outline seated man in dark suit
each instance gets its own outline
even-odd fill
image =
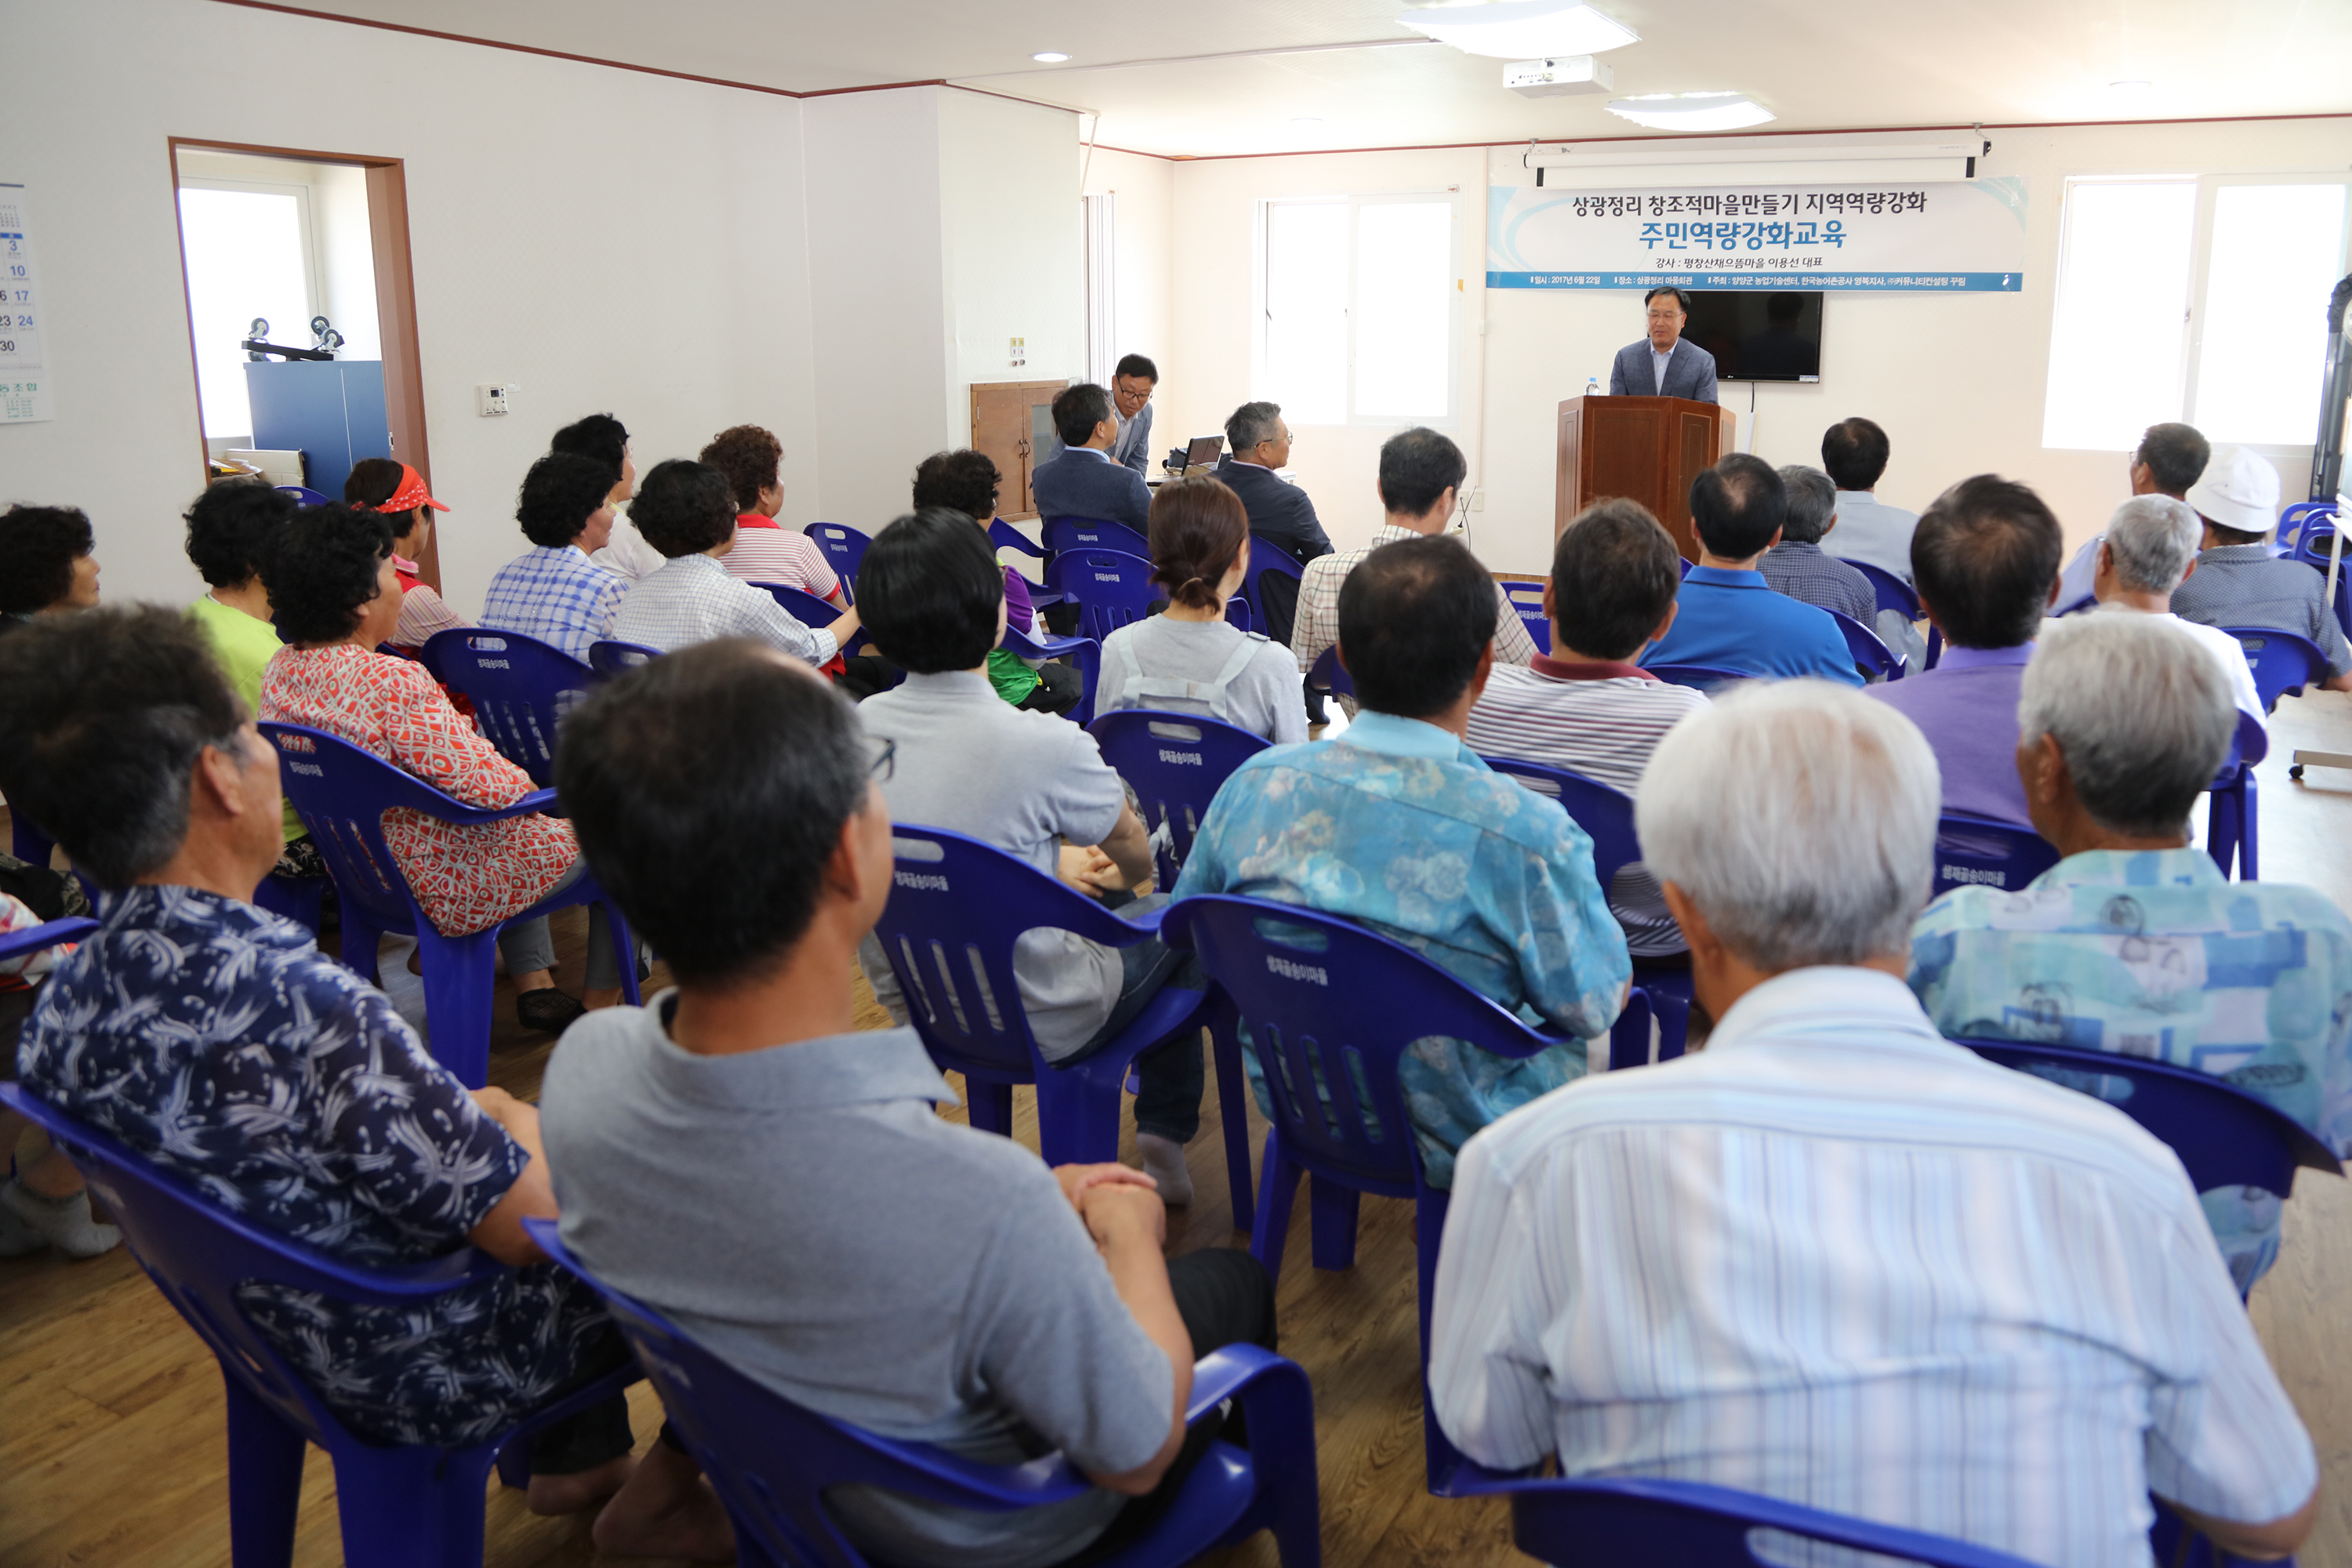
[[[1069,517],[1120,523],[1141,534],[1147,531],[1151,495],[1140,474],[1113,460],[1108,451],[1118,437],[1118,426],[1109,394],[1098,385],[1084,384],[1069,387],[1055,396],[1051,406],[1052,417],[1065,450],[1031,473],[1032,494],[1042,520]]]
[[[1287,553],[1301,564],[1332,552],[1332,545],[1318,520],[1311,499],[1302,489],[1282,479],[1276,471],[1287,463],[1293,439],[1277,404],[1261,401],[1242,405],[1228,419],[1225,429],[1231,455],[1222,461],[1215,474],[1243,500],[1252,537]],[[1298,581],[1278,571],[1259,570],[1256,593],[1267,624],[1258,629],[1275,642],[1286,645],[1292,641],[1298,593]],[[1310,722],[1324,722],[1320,693],[1309,687],[1306,699]]]

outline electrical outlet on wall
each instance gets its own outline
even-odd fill
[[[1025,338],[1013,336],[1010,340],[1010,366],[1017,368],[1026,364]]]
[[[476,386],[478,413],[481,416],[500,416],[510,413],[510,395],[518,390],[514,384],[480,384]]]

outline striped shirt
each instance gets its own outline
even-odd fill
[[[392,558],[404,584],[401,612],[391,643],[403,647],[421,647],[434,636],[445,630],[467,628],[470,624],[451,610],[434,588],[415,580],[416,563],[396,555]]]
[[[2252,1332],[2179,1162],[2154,1138],[2098,1100],[1988,1063],[1938,1037],[1900,979],[1874,970],[1818,968],[1777,975],[1728,1007],[1704,1052],[1654,1068],[1582,1079],[1495,1123],[1461,1150],[1435,1284],[1429,1379],[1436,1414],[1451,1439],[1481,1464],[1518,1468],[1557,1451],[1566,1476],[1657,1476],[1721,1484],[2077,1568],[2147,1568],[2148,1490],[2221,1519],[2268,1522],[2298,1510],[2318,1479],[2314,1448]]]
[[[815,543],[800,531],[785,530],[772,520],[757,513],[740,514],[734,545],[720,561],[731,576],[747,582],[778,583],[801,589],[826,600],[841,586],[838,576]]]
[[[782,608],[769,594],[730,576],[719,560],[698,552],[673,558],[661,570],[637,582],[624,598],[614,621],[613,638],[666,652],[719,637],[749,637],[813,665],[824,665],[838,649],[830,629],[807,627]]]
[[[1347,575],[1379,545],[1423,536],[1415,530],[1387,522],[1376,531],[1370,544],[1355,550],[1321,556],[1305,564],[1291,641],[1299,669],[1310,670],[1319,655],[1338,642],[1338,600]],[[1527,666],[1537,652],[1530,636],[1499,581],[1496,586],[1499,616],[1494,640],[1496,666]],[[1342,700],[1351,715],[1356,710],[1350,699]]]
[[[491,580],[486,597],[482,624],[486,628],[513,631],[537,639],[584,663],[593,642],[608,637],[619,603],[631,588],[629,581],[595,564],[575,546],[537,546],[503,566]]]

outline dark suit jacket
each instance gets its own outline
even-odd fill
[[[1154,411],[1152,404],[1147,403],[1134,420],[1129,422],[1111,449],[1113,459],[1140,475],[1149,477],[1150,455],[1150,434]]]
[[[1718,401],[1716,363],[1710,353],[1685,339],[1678,341],[1666,367],[1666,387],[1657,388],[1650,342],[1646,338],[1620,350],[1612,366],[1610,387],[1611,395],[1664,395],[1707,402]]]
[[[1229,455],[1221,462],[1215,476],[1234,491],[1244,503],[1250,532],[1283,548],[1301,563],[1332,552],[1332,546],[1317,516],[1313,503],[1304,490],[1279,479],[1273,471],[1253,465],[1235,463]]]
[[[1032,495],[1042,519],[1070,517],[1121,523],[1139,532],[1146,532],[1151,496],[1139,472],[1110,460],[1105,453],[1084,447],[1068,449],[1034,469],[1031,476]]]

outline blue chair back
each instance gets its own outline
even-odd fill
[[[2317,645],[2299,634],[2281,629],[2260,627],[2224,628],[2244,647],[2265,712],[2273,710],[2282,695],[2302,695],[2306,686],[2325,680],[2327,671],[2326,657]]]
[[[2063,617],[2088,612],[2095,608],[2097,602],[2095,595],[2086,594],[2054,609],[2052,613],[2054,617]]]
[[[2059,852],[2032,827],[1948,812],[1939,819],[1936,852],[1937,869],[1932,892],[1938,895],[1960,886],[1982,886],[2018,892],[2059,861]]]
[[[423,647],[420,659],[437,682],[470,699],[481,733],[542,787],[551,784],[558,727],[564,714],[584,695],[596,678],[592,668],[541,642],[515,632],[457,627],[436,635]]]
[[[1759,1552],[1758,1532],[1771,1531],[1880,1555],[1880,1560],[1927,1564],[1931,1568],[2037,1568],[2026,1560],[1956,1540],[1851,1518],[1727,1488],[1681,1479],[1535,1479],[1487,1489],[1507,1491],[1511,1498],[1514,1542],[1522,1552],[1547,1563],[1672,1563],[1677,1568],[1768,1568],[1768,1564],[1815,1560],[1801,1549],[1784,1544],[1769,1558]]]
[[[871,542],[870,537],[860,531],[841,524],[819,521],[805,526],[805,534],[821,551],[840,579],[845,602],[854,603],[854,583],[866,552]]]
[[[2339,514],[2339,508],[2335,501],[2307,500],[2290,504],[2282,510],[2274,538],[2273,554],[2290,553],[2298,542],[2301,531],[2314,521],[2334,524]]]
[[[1766,679],[1756,672],[1734,670],[1717,667],[1680,664],[1651,664],[1643,667],[1653,675],[1664,681],[1710,693],[1721,687],[1747,680]]]
[[[1253,533],[1250,540],[1250,563],[1244,574],[1240,594],[1252,618],[1252,629],[1265,630],[1273,625],[1265,605],[1264,581],[1269,574],[1285,578],[1296,584],[1303,582],[1304,567],[1289,551],[1278,543]]]
[[[590,646],[590,667],[599,677],[610,679],[661,656],[661,650],[641,645],[612,640],[598,640]]]
[[[1130,527],[1113,521],[1066,516],[1041,521],[1040,535],[1046,551],[1055,556],[1067,552],[1084,550],[1109,550],[1149,559],[1150,552],[1147,537]]]
[[[1899,679],[1906,674],[1903,661],[1890,650],[1874,631],[1839,611],[1831,609],[1826,612],[1832,616],[1845,641],[1854,663],[1869,680],[1879,681]]]
[[[1916,592],[1899,576],[1868,562],[1850,558],[1839,557],[1843,563],[1862,573],[1870,582],[1876,598],[1875,609],[1882,612],[1890,609],[1896,611],[1905,620],[1916,622],[1923,614]]]
[[[98,921],[81,917],[67,917],[0,934],[0,962],[6,962],[49,947],[74,942],[99,926]]]
[[[2325,573],[2335,547],[2333,542],[2337,531],[2334,516],[2315,514],[2305,519],[2297,532],[2291,557]],[[2352,560],[2352,546],[2347,546],[2345,552],[2348,562]]]
[[[1319,654],[1307,678],[1307,684],[1315,689],[1335,695],[1352,697],[1356,694],[1351,679],[1339,658],[1339,649],[1336,644]]]
[[[786,613],[812,630],[824,630],[840,617],[841,613],[825,601],[802,589],[777,583],[756,583],[750,584],[769,594]],[[840,650],[845,655],[854,655],[865,647],[868,639],[861,627]]]
[[[303,506],[321,506],[331,504],[331,499],[324,494],[306,486],[297,485],[280,485],[273,488],[280,492],[291,495]]]
[[[1165,830],[1165,843],[1155,847],[1157,883],[1162,891],[1173,890],[1183,862],[1219,789],[1240,765],[1269,744],[1265,739],[1237,726],[1201,715],[1129,708],[1098,718],[1088,727],[1105,758],[1141,801],[1146,826],[1158,837]]]
[[[1546,584],[1514,580],[1502,583],[1506,595],[1540,653],[1550,653],[1550,623],[1541,605]]]
[[[988,532],[992,544],[1001,549],[1009,549],[1035,559],[1043,560],[1050,557],[1051,551],[1030,539],[1001,518],[995,518],[989,524]]]
[[[1076,547],[1060,550],[1046,568],[1046,584],[1079,605],[1079,633],[1099,644],[1118,628],[1144,618],[1152,604],[1167,597],[1166,592],[1150,581],[1154,567],[1147,557],[1113,549]]]

